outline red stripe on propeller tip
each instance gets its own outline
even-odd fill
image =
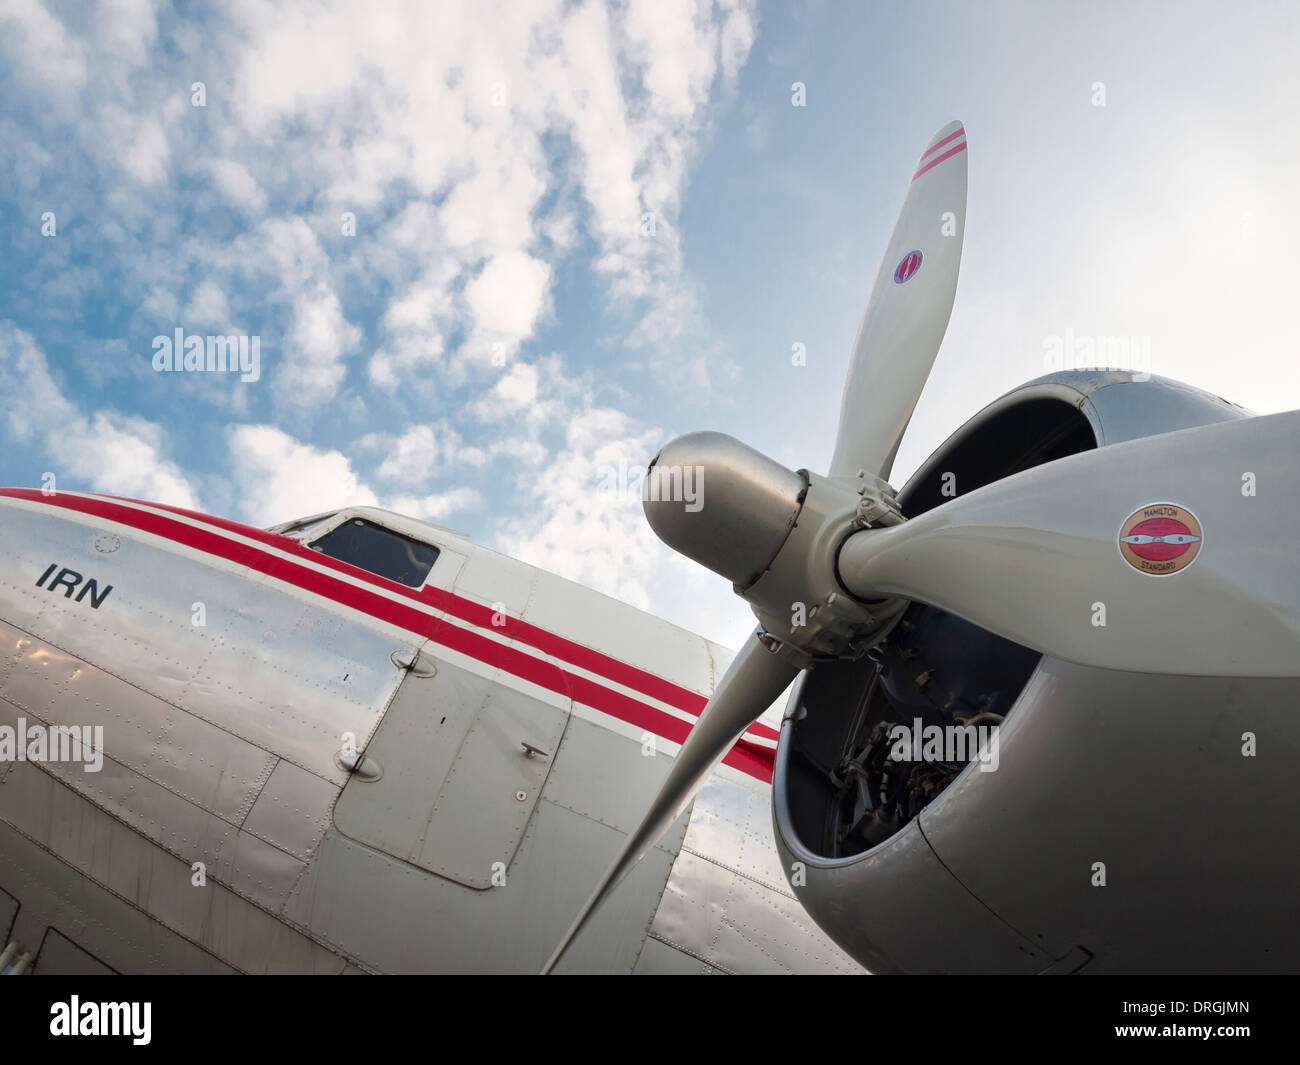
[[[964,140],[962,143],[930,161],[915,172],[911,180],[914,181],[923,174],[956,155],[965,150],[967,146]]]
[[[947,144],[958,138],[965,136],[964,126],[953,133],[936,142],[925,151],[918,161],[918,165],[924,162],[926,158]]]

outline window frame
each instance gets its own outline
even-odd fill
[[[326,558],[333,558],[314,549],[312,543],[328,535],[349,521],[358,520],[383,529],[395,535],[424,544],[437,552],[437,556],[421,584],[417,586],[402,583],[351,562],[339,560],[372,577],[388,581],[400,587],[415,591],[431,586],[449,589],[465,558],[461,551],[428,535],[420,534],[398,526],[381,514],[368,512],[363,508],[350,507],[341,509],[332,516],[282,534],[294,539],[307,550]],[[311,542],[301,537],[300,532],[312,529]]]

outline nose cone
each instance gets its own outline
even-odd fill
[[[714,432],[694,432],[670,441],[650,463],[643,492],[643,507],[650,526],[664,543],[745,589],[766,570],[783,545],[800,510],[806,485],[805,478],[728,435]]]

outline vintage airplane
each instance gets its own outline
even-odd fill
[[[966,209],[966,131],[953,122],[923,152],[879,271],[853,352],[829,475],[793,472],[722,434],[694,433],[669,443],[650,464],[652,487],[702,469],[699,508],[663,489],[647,492],[646,515],[664,542],[731,580],[760,623],[737,656],[623,604],[467,542],[448,530],[365,507],[341,509],[264,531],[171,507],[72,492],[2,491],[0,732],[39,729],[49,747],[103,736],[97,773],[72,758],[0,761],[0,925],[10,929],[0,970],[408,972],[412,971],[785,972],[872,972],[1271,971],[1295,966],[1300,863],[1296,862],[1300,578],[1289,530],[1297,514],[1299,413],[1262,417],[1175,382],[1117,371],[1057,372],[1009,392],[959,428],[896,494],[887,482],[897,447],[933,363],[953,305]],[[895,728],[912,725],[948,736],[995,725],[996,753],[897,746]]]

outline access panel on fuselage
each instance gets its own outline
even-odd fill
[[[522,682],[499,669],[470,669],[436,656],[437,645],[428,643],[402,684],[365,751],[361,771],[350,778],[335,806],[335,824],[344,835],[426,870],[474,888],[485,889],[501,882],[522,838],[566,728],[571,704],[567,695]],[[553,666],[535,659],[535,668],[553,674],[562,693],[562,674]]]

